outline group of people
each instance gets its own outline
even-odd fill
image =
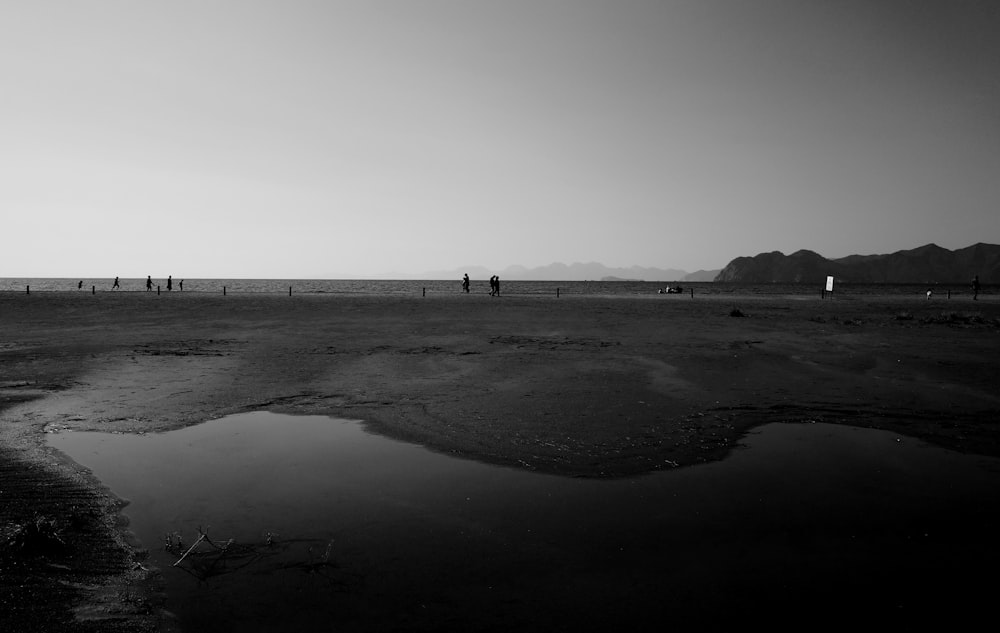
[[[975,275],[972,281],[971,286],[973,294],[973,300],[978,300],[978,295],[980,291],[980,283],[978,275]],[[929,288],[926,292],[926,297],[929,301],[932,297],[933,293],[933,288]],[[950,299],[951,294],[949,290],[948,295]]]
[[[120,282],[120,278],[116,276],[112,286],[112,290],[121,290]],[[150,275],[147,278],[145,286],[147,291],[151,291],[153,288],[153,282]],[[172,291],[173,285],[172,276],[168,276],[166,287],[168,291]],[[183,291],[183,285],[184,281],[180,280],[178,284],[180,291]],[[83,281],[81,280],[78,284],[78,289],[82,289]]]
[[[500,296],[500,283],[499,276],[495,275],[490,277],[490,296]],[[470,293],[470,279],[467,273],[462,278],[462,288],[465,293]]]
[[[978,295],[980,291],[980,283],[979,279],[978,274],[974,276],[972,281],[971,286],[973,294],[973,300],[978,300]],[[926,297],[929,301],[932,297],[933,289],[929,288],[926,292]],[[950,298],[950,291],[949,296]]]
[[[146,285],[146,290],[151,292],[153,285],[151,276],[147,276]],[[168,276],[166,287],[167,291],[172,291],[173,283],[172,276]],[[179,290],[183,292],[183,280],[180,280],[179,285]],[[116,279],[116,286],[117,284],[117,277]]]

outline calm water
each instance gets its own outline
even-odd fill
[[[419,295],[424,292],[454,294],[461,293],[461,280],[306,280],[284,279],[184,279],[184,292],[207,293],[242,293],[262,293],[287,294],[290,287],[296,293]],[[696,282],[594,281],[502,281],[502,295],[545,295],[557,293],[576,295],[651,295],[668,286],[681,286],[686,294],[692,288],[696,294],[732,294],[819,295],[824,284],[743,284]],[[32,292],[78,292],[86,294],[111,291],[114,279],[0,278],[0,292],[25,292],[28,286]],[[835,288],[838,296],[863,295],[903,295],[922,296],[929,287],[925,284],[839,284]],[[145,292],[145,279],[120,279],[120,289],[125,292]],[[968,294],[969,288],[960,285],[950,286],[934,286],[936,295],[943,296],[950,290],[957,294]],[[488,280],[472,280],[471,292],[484,294],[489,292]],[[154,279],[154,292],[158,284],[161,292],[166,292],[166,279]],[[175,279],[173,292],[180,292],[179,279]],[[984,294],[993,294],[995,289],[984,286]],[[83,289],[77,289],[79,281],[83,281]]]
[[[995,598],[996,536],[1000,527],[1000,460],[959,454],[890,433],[842,426],[772,424],[756,430],[724,461],[636,478],[610,481],[563,478],[461,460],[366,432],[359,422],[255,413],[234,416],[163,434],[131,435],[67,432],[48,439],[129,502],[125,511],[138,538],[151,550],[149,563],[162,569],[168,593],[167,607],[186,631],[473,630],[618,630],[654,622],[658,631],[669,625],[765,621],[810,622],[879,617],[918,622],[930,612],[947,611],[959,623]],[[203,543],[178,567],[171,566],[197,539],[200,526],[218,546],[235,538],[225,554]]]

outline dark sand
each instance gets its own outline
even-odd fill
[[[0,547],[0,608],[7,630],[137,631],[156,627],[155,582],[116,525],[118,502],[72,464],[45,448],[43,431],[60,428],[129,432],[163,430],[243,411],[319,414],[366,420],[374,430],[451,454],[538,471],[589,477],[615,477],[721,459],[746,430],[765,422],[810,420],[886,429],[961,451],[1000,457],[1000,370],[1000,304],[994,297],[926,300],[920,297],[698,297],[657,295],[648,297],[326,296],[166,294],[5,293],[0,295],[0,524],[5,536],[37,513],[55,519],[67,546],[28,554]],[[736,306],[746,317],[729,316]]]

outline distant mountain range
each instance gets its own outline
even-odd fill
[[[502,270],[490,270],[480,266],[470,266],[448,271],[435,271],[422,274],[421,278],[438,279],[460,278],[467,273],[472,279],[485,279],[497,274],[504,280],[546,281],[553,280],[569,281],[628,280],[655,281],[712,281],[720,271],[716,270],[691,273],[678,269],[665,269],[634,266],[627,268],[608,267],[596,262],[566,264],[557,262],[544,266],[532,268],[521,266],[510,266]]]
[[[979,275],[981,283],[1000,283],[1000,245],[978,243],[969,247],[952,251],[933,244],[883,255],[852,255],[837,259],[827,259],[812,251],[802,249],[788,256],[778,251],[733,259],[713,280],[721,282],[754,283],[782,283],[821,282],[831,275],[840,281],[863,283],[969,283],[974,275]]]
[[[800,250],[788,256],[778,251],[735,258],[721,270],[701,270],[690,273],[684,270],[634,266],[626,268],[611,267],[595,262],[566,264],[558,262],[533,268],[515,265],[497,271],[473,265],[451,270],[426,272],[413,275],[394,275],[400,279],[459,279],[466,273],[473,279],[486,279],[494,275],[508,281],[612,281],[691,282],[780,283],[821,283],[831,275],[841,282],[868,283],[969,283],[974,275],[979,275],[981,283],[1000,283],[1000,245],[979,243],[968,247],[952,251],[933,244],[887,254],[869,255],[852,255],[837,259],[829,259],[809,250]]]

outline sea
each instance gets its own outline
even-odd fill
[[[501,279],[501,295],[649,296],[674,291],[687,295],[692,292],[697,295],[821,295],[825,290],[825,283],[751,283],[618,280],[607,281],[517,280]],[[262,294],[398,295],[461,294],[461,280],[419,279],[175,279],[172,283],[172,292]],[[79,279],[75,278],[0,278],[0,292],[82,292],[91,293],[112,291],[114,278]],[[834,290],[837,295],[875,295],[924,296],[929,288],[936,294],[971,294],[968,284],[931,284],[835,283]],[[121,292],[146,292],[146,278],[120,278],[119,283]],[[489,294],[489,280],[471,280],[470,293]],[[153,291],[167,292],[167,279],[153,279]],[[984,285],[983,293],[989,293],[991,289]]]

